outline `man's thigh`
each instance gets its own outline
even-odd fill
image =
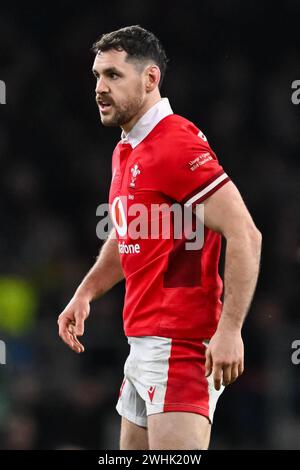
[[[173,449],[182,450],[186,449],[191,450],[202,450],[208,448],[210,439],[211,426],[207,418],[199,414],[183,412],[167,412],[165,413],[159,413],[148,416],[148,427],[149,449],[154,450]]]
[[[122,417],[121,422],[120,450],[149,450],[147,428],[142,427],[135,424],[127,420],[126,418]]]

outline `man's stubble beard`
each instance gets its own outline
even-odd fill
[[[102,125],[109,127],[119,127],[131,121],[133,117],[137,115],[140,110],[142,106],[142,93],[140,89],[138,94],[137,92],[133,99],[122,106],[113,105],[113,116],[111,117],[107,116],[109,120],[105,121],[106,116],[101,117]]]

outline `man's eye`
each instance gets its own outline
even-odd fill
[[[114,79],[113,80],[119,77],[118,76],[116,73],[111,73],[110,76],[110,78]]]

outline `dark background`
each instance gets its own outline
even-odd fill
[[[170,60],[162,95],[168,96],[174,111],[193,121],[206,134],[222,165],[239,188],[263,236],[262,268],[256,296],[244,328],[246,371],[239,381],[224,392],[216,411],[211,448],[300,449],[300,367],[291,363],[292,341],[300,338],[299,309],[299,182],[300,107],[291,103],[292,81],[300,79],[299,48],[300,3],[289,0],[280,3],[231,1],[98,1],[85,2],[63,1],[58,3],[10,2],[0,6],[0,78],[7,86],[7,105],[0,105],[0,337],[7,345],[7,365],[0,365],[0,448],[7,449],[118,448],[120,418],[114,408],[123,376],[123,366],[128,350],[121,317],[124,288],[121,284],[93,305],[84,340],[86,352],[78,357],[58,339],[56,320],[85,273],[94,262],[101,244],[96,235],[96,207],[107,200],[111,174],[111,153],[120,136],[120,130],[102,127],[94,100],[95,81],[91,71],[94,56],[89,47],[101,34],[131,24],[138,24],[153,31],[162,40]]]

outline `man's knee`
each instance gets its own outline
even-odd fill
[[[147,450],[149,449],[147,428],[142,427],[135,424],[127,420],[126,418],[122,417],[121,424],[120,449],[121,450]]]

